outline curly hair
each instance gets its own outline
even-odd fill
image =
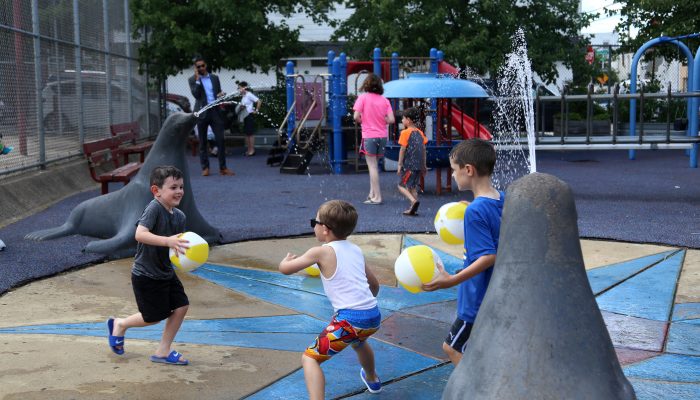
[[[363,92],[373,93],[378,94],[383,94],[383,86],[381,78],[373,73],[369,73],[366,78],[359,90]]]

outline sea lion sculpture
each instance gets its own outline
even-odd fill
[[[462,359],[451,374],[442,399],[596,399],[637,399],[632,386],[623,374],[609,335],[587,278],[580,245],[576,211],[572,193],[568,185],[551,175],[534,173],[513,182],[508,189],[504,207],[496,263],[488,289],[479,311]]]
[[[72,210],[65,223],[58,227],[33,232],[26,235],[25,239],[41,241],[76,234],[103,239],[89,242],[82,251],[104,254],[111,258],[120,258],[134,256],[136,247],[135,234],[136,224],[147,204],[154,198],[150,190],[150,173],[156,166],[171,165],[181,170],[184,176],[184,195],[179,207],[186,215],[186,230],[195,232],[211,243],[220,243],[221,233],[204,219],[197,209],[190,182],[190,177],[185,154],[185,142],[196,122],[194,114],[176,113],[169,116],[163,125],[142,167],[129,184],[116,191],[84,201]]]

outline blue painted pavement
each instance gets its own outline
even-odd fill
[[[597,297],[599,309],[626,315],[662,321],[667,321],[670,316],[674,298],[676,285],[680,272],[685,251],[680,251],[671,257],[659,263],[622,283]]]
[[[692,320],[694,321],[672,323],[669,330],[668,339],[666,347],[666,352],[700,356],[700,320]]]
[[[366,392],[349,397],[350,399],[357,400],[365,399],[368,400],[374,399],[385,400],[410,400],[439,399],[446,385],[450,375],[454,369],[451,364],[446,364],[394,382],[384,386],[383,390],[378,394],[373,394]]]
[[[370,338],[369,341],[375,354],[376,370],[380,378],[384,382],[397,379],[438,364],[437,360]],[[333,398],[363,391],[365,387],[360,378],[360,368],[355,352],[348,348],[322,365],[326,381],[326,398]],[[298,370],[247,398],[251,400],[266,399],[308,399],[308,394],[304,383],[303,370]]]
[[[634,378],[664,381],[677,382],[696,383],[700,382],[700,357],[671,354],[664,354],[623,368],[625,375],[629,378]]]
[[[588,278],[593,292],[596,295],[609,288],[622,282],[642,270],[664,259],[676,251],[668,251],[662,253],[656,254],[627,261],[591,269],[587,271]]]
[[[700,384],[692,384],[688,383],[680,384],[647,380],[629,379],[635,390],[638,400],[680,399],[700,399]]]
[[[682,303],[680,304],[676,304],[674,307],[672,321],[690,320],[695,320],[700,319],[700,303]]]

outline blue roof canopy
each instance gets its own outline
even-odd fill
[[[489,96],[485,90],[479,85],[473,82],[429,73],[415,73],[408,75],[406,79],[401,79],[388,82],[384,85],[384,96],[388,98],[488,98]]]

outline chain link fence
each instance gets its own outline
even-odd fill
[[[131,38],[129,0],[2,0],[0,4],[0,131],[5,146],[10,146],[15,149],[8,154],[0,157],[0,176],[23,170],[45,166],[49,163],[81,155],[83,142],[110,136],[110,124],[138,121],[141,126],[141,138],[157,135],[160,122],[159,92],[147,75],[139,74],[137,59],[139,43]]]

